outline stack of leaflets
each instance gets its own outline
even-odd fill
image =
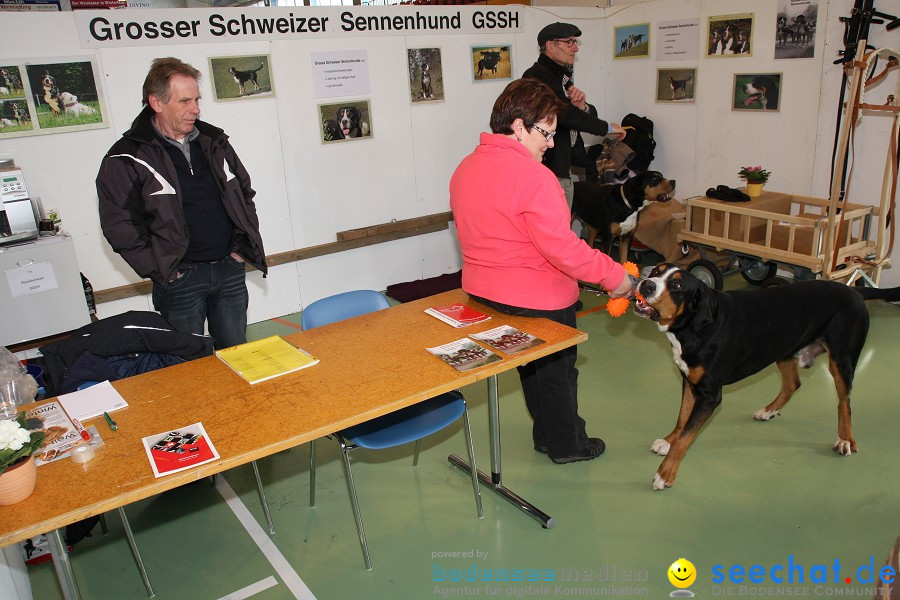
[[[543,344],[543,340],[509,325],[503,325],[478,334],[470,334],[471,338],[481,341],[494,348],[508,354],[512,354]]]
[[[471,308],[461,304],[453,304],[437,307],[432,307],[425,310],[424,312],[458,328],[489,320],[491,317]]]
[[[501,357],[467,338],[464,338],[453,342],[432,348],[427,348],[427,351],[433,354],[460,371],[465,371],[502,360]]]
[[[246,343],[216,351],[216,355],[233,370],[251,384],[254,384],[317,364],[319,360],[278,336],[272,336],[263,339]]]

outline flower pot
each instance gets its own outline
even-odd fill
[[[34,455],[6,469],[0,476],[0,505],[9,505],[17,503],[29,497],[35,488],[36,480],[36,465]]]
[[[760,183],[748,182],[746,188],[746,192],[748,196],[753,197],[759,197],[763,191],[764,183]]]

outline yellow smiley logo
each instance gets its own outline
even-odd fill
[[[680,558],[669,567],[667,574],[670,583],[677,588],[686,588],[693,584],[696,578],[696,570],[693,564],[685,558]]]

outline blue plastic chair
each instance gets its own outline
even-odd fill
[[[483,518],[480,489],[475,467],[475,457],[466,403],[462,394],[455,390],[340,431],[334,434],[341,447],[344,467],[359,538],[367,571],[372,568],[356,491],[352,475],[349,453],[356,448],[385,449],[416,441],[413,466],[417,465],[419,451],[422,438],[441,430],[463,417],[469,459],[472,465],[472,484],[476,502],[478,518]],[[387,298],[379,292],[370,290],[358,290],[343,293],[321,299],[311,304],[302,311],[301,324],[305,330],[390,307]],[[310,506],[315,506],[315,441],[312,441],[310,453]]]

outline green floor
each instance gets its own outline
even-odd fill
[[[557,525],[548,531],[490,492],[483,492],[485,519],[477,520],[468,479],[447,464],[448,453],[464,453],[464,437],[458,426],[426,440],[417,469],[411,466],[412,448],[355,455],[354,470],[375,570],[364,570],[336,443],[320,441],[316,508],[308,508],[308,446],[301,447],[258,461],[277,530],[272,537],[262,531],[263,518],[250,466],[228,472],[216,488],[203,481],[126,508],[159,600],[236,598],[411,599],[454,597],[667,597],[674,589],[666,576],[671,564],[682,556],[694,564],[698,576],[691,588],[697,597],[797,595],[811,597],[873,598],[870,566],[878,570],[900,530],[900,487],[897,483],[900,407],[896,392],[900,307],[871,303],[872,324],[854,387],[854,430],[861,452],[847,459],[830,450],[836,435],[835,393],[823,359],[802,375],[803,387],[781,417],[762,424],[749,415],[775,397],[780,381],[774,367],[726,389],[724,404],[688,453],[673,489],[651,492],[650,482],[660,459],[649,452],[649,443],[672,430],[680,400],[680,381],[668,342],[653,324],[629,314],[615,320],[601,310],[582,315],[577,325],[591,336],[579,349],[580,403],[590,432],[607,440],[607,454],[594,461],[557,466],[531,449],[530,426],[515,372],[500,377],[504,484],[554,517]],[[115,513],[109,513],[110,534],[80,541],[71,557],[84,599],[142,598],[146,595]],[[482,383],[463,390],[470,402],[477,454],[481,467],[488,467],[486,387]],[[35,599],[50,600],[62,597],[51,564],[29,568]],[[296,330],[277,321],[251,326],[251,338]],[[585,310],[606,301],[584,292]],[[247,529],[239,518],[244,505],[252,516]],[[225,503],[232,488],[240,501]],[[740,285],[740,276],[731,276],[728,285]],[[297,324],[298,314],[284,318]]]

